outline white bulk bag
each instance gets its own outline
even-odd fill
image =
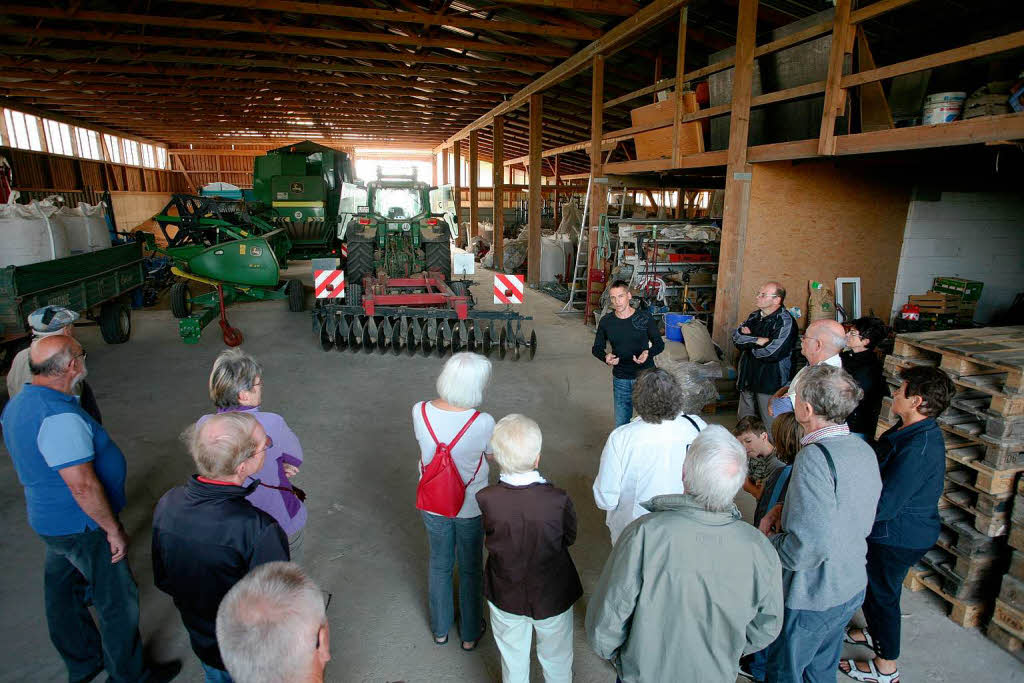
[[[90,205],[82,201],[76,208],[66,207],[60,209],[56,214],[54,220],[63,226],[66,232],[69,250],[71,254],[76,254],[92,252],[112,246],[111,238],[106,219],[106,205],[102,202],[96,205]]]
[[[27,265],[34,263],[66,257],[70,253],[64,228],[53,217],[58,208],[48,201],[40,202],[34,201],[27,205],[15,204],[17,193],[13,192],[7,204],[0,206],[0,267]]]

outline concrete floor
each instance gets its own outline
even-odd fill
[[[303,442],[307,460],[297,481],[308,492],[307,567],[324,589],[334,593],[330,609],[333,660],[328,670],[329,681],[422,682],[501,680],[498,653],[489,635],[475,653],[460,652],[456,630],[448,646],[432,645],[426,615],[426,538],[414,502],[417,456],[411,430],[410,407],[415,401],[436,396],[434,385],[442,360],[321,351],[311,336],[308,314],[290,314],[281,302],[236,306],[230,320],[246,334],[245,348],[265,365],[265,408],[283,414]],[[202,674],[172,601],[153,586],[150,554],[151,510],[162,493],[188,478],[193,466],[177,439],[180,430],[210,409],[205,384],[213,358],[224,348],[214,326],[196,347],[181,344],[169,311],[135,311],[133,338],[123,346],[104,345],[95,326],[75,332],[89,352],[90,378],[110,432],[129,458],[128,507],[121,516],[133,539],[129,557],[139,583],[143,637],[158,660],[181,658],[185,666],[178,681],[202,681]],[[593,334],[574,317],[557,317],[560,302],[530,291],[522,312],[536,316],[540,350],[534,362],[496,362],[483,408],[497,417],[520,411],[538,420],[546,437],[540,469],[573,496],[579,516],[579,539],[572,552],[587,592],[576,606],[575,681],[615,681],[612,669],[586,646],[583,619],[589,596],[610,549],[603,513],[595,508],[590,489],[605,438],[613,425],[609,372],[589,355]],[[0,515],[6,521],[0,544],[0,681],[65,681],[62,662],[48,640],[43,608],[42,565],[44,547],[26,523],[23,494],[8,457],[0,457]],[[927,592],[904,595],[904,658],[900,661],[905,681],[1024,681],[1021,664],[975,630],[962,630],[946,618],[941,600]],[[491,275],[484,271],[474,292],[489,305]],[[738,503],[749,516],[753,501],[741,491]],[[711,420],[731,425],[736,416],[720,415]]]

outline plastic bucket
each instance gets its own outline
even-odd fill
[[[926,98],[922,112],[922,125],[931,125],[952,122],[960,117],[966,96],[966,92],[945,92],[930,95]]]
[[[694,315],[690,315],[671,313],[667,313],[665,317],[666,337],[670,340],[679,342],[683,342],[683,338],[681,329],[681,325],[694,319]]]

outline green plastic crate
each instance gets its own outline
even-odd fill
[[[960,296],[962,301],[967,302],[977,302],[980,298],[984,283],[980,281],[976,281],[952,277],[936,277],[933,281],[932,291]]]

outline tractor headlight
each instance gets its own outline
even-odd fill
[[[403,223],[401,226],[402,230],[407,232],[411,230],[411,226],[410,223]]]

